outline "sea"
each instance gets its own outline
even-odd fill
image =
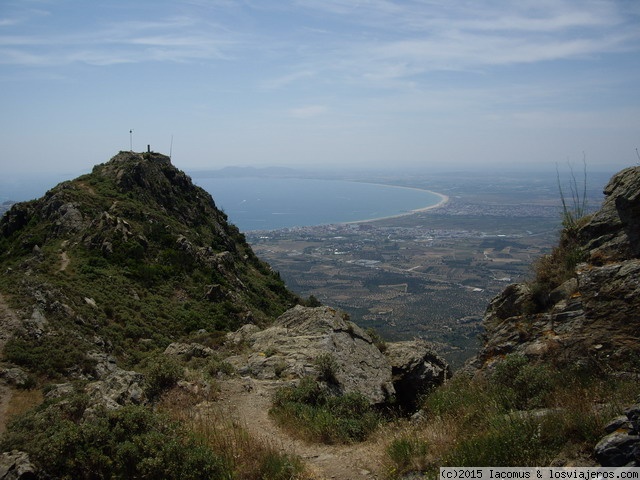
[[[231,178],[201,178],[193,177],[194,182],[210,193],[217,205],[241,231],[273,230],[288,228],[363,221],[406,214],[413,211],[436,205],[442,200],[442,196],[429,191],[404,187],[348,181],[293,178],[255,178],[251,177]]]
[[[442,196],[429,191],[411,188],[342,180],[326,180],[301,178],[249,177],[214,178],[203,178],[193,174],[192,180],[211,194],[217,207],[222,209],[233,223],[242,231],[274,230],[288,228],[363,221],[405,214],[435,205],[441,201]],[[7,201],[24,201],[40,197],[59,182],[74,176],[56,178],[33,175],[28,178],[0,180],[0,203]]]

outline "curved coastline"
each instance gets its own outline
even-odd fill
[[[428,192],[441,198],[438,203],[424,207],[397,214],[381,217],[359,220],[343,222],[337,222],[336,225],[343,225],[364,223],[368,223],[396,218],[410,215],[430,210],[441,207],[449,201],[449,197],[444,194],[430,190],[414,187],[410,187],[388,184],[369,183],[369,184],[397,188],[404,188]],[[369,182],[360,182],[364,184]]]

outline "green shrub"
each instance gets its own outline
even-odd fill
[[[492,384],[497,396],[506,410],[522,410],[546,407],[551,397],[549,393],[554,390],[558,378],[557,373],[545,364],[532,364],[524,355],[510,354],[498,363],[491,375]]]
[[[548,465],[555,455],[560,444],[565,439],[543,435],[544,423],[531,417],[522,417],[514,415],[496,417],[492,419],[487,428],[463,439],[454,447],[444,460],[444,466],[487,466],[504,467],[515,466]]]
[[[85,353],[87,346],[75,336],[49,335],[44,334],[38,338],[31,338],[15,337],[9,340],[5,346],[4,355],[8,361],[27,368],[32,372],[42,374],[53,379],[58,378],[68,373],[70,369],[79,368],[86,374],[91,374],[95,363],[88,358]]]
[[[129,406],[116,410],[95,409],[89,421],[79,421],[80,415],[71,415],[65,401],[58,404],[48,404],[19,418],[10,424],[9,429],[0,445],[4,450],[19,449],[27,452],[32,460],[50,476],[65,479],[126,478],[154,479],[159,478],[176,479],[228,478],[232,475],[223,461],[186,431],[163,416],[141,406]]]
[[[276,393],[273,408],[269,411],[281,425],[288,429],[294,434],[309,440],[328,444],[343,443],[350,443],[365,440],[380,424],[381,418],[379,414],[373,410],[364,396],[357,393],[351,393],[340,396],[332,396],[325,387],[309,377],[300,380],[299,386],[281,388]]]
[[[304,472],[304,466],[299,457],[295,457],[274,451],[266,452],[259,469],[260,478],[264,480],[289,480],[297,478]]]
[[[387,350],[387,345],[385,341],[376,329],[371,327],[366,330],[366,332],[371,338],[374,344],[378,349],[381,353],[385,353]]]
[[[319,354],[316,358],[314,362],[317,370],[317,376],[319,380],[329,383],[336,383],[336,376],[340,368],[340,367],[335,358],[332,354],[328,353]]]
[[[205,372],[211,377],[215,377],[219,374],[230,376],[235,373],[235,369],[232,364],[226,361],[222,360],[218,356],[213,356],[209,361],[206,366]]]
[[[145,383],[144,387],[146,395],[151,399],[156,399],[164,392],[172,388],[183,375],[183,368],[177,360],[169,356],[161,354],[153,357],[149,360],[145,370]]]
[[[488,417],[497,413],[503,413],[502,404],[495,394],[495,389],[490,388],[487,382],[480,379],[472,379],[463,375],[457,375],[445,384],[434,390],[425,398],[423,406],[427,413],[435,417],[454,417],[459,423],[473,428],[480,427],[485,424]]]

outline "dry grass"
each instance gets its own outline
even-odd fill
[[[301,460],[296,456],[284,453],[280,449],[264,440],[251,436],[246,427],[215,404],[215,392],[189,391],[179,387],[173,389],[163,396],[159,404],[158,408],[193,431],[196,436],[227,462],[230,470],[234,472],[234,478],[249,480],[279,479],[296,480],[309,480],[313,478],[306,470]]]
[[[385,458],[383,470],[387,478],[395,479],[414,472],[426,474],[428,478],[436,478],[440,466],[516,466],[529,464],[590,466],[594,464],[593,447],[604,435],[604,426],[627,406],[635,402],[638,390],[636,380],[592,375],[577,371],[552,372],[530,364],[519,365],[519,370],[513,375],[525,374],[525,379],[535,379],[540,372],[552,375],[550,382],[540,385],[543,395],[536,391],[527,392],[535,402],[513,402],[513,392],[504,393],[508,386],[490,375],[481,380],[457,377],[437,390],[426,400],[423,420],[411,422],[396,422],[393,431],[389,431],[387,444],[383,449]],[[515,382],[512,388],[521,388]]]
[[[14,417],[23,413],[41,404],[44,399],[43,392],[38,389],[31,389],[27,390],[10,388],[10,396],[5,413],[5,417],[9,421]]]

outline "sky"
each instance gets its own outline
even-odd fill
[[[414,170],[555,169],[558,164],[586,161],[589,169],[611,171],[640,163],[636,149],[640,147],[640,0],[122,0],[0,0],[0,173],[7,176],[14,174],[84,173],[122,150],[153,150],[172,155],[173,164],[185,170],[214,169],[230,166],[289,166],[293,167]]]

